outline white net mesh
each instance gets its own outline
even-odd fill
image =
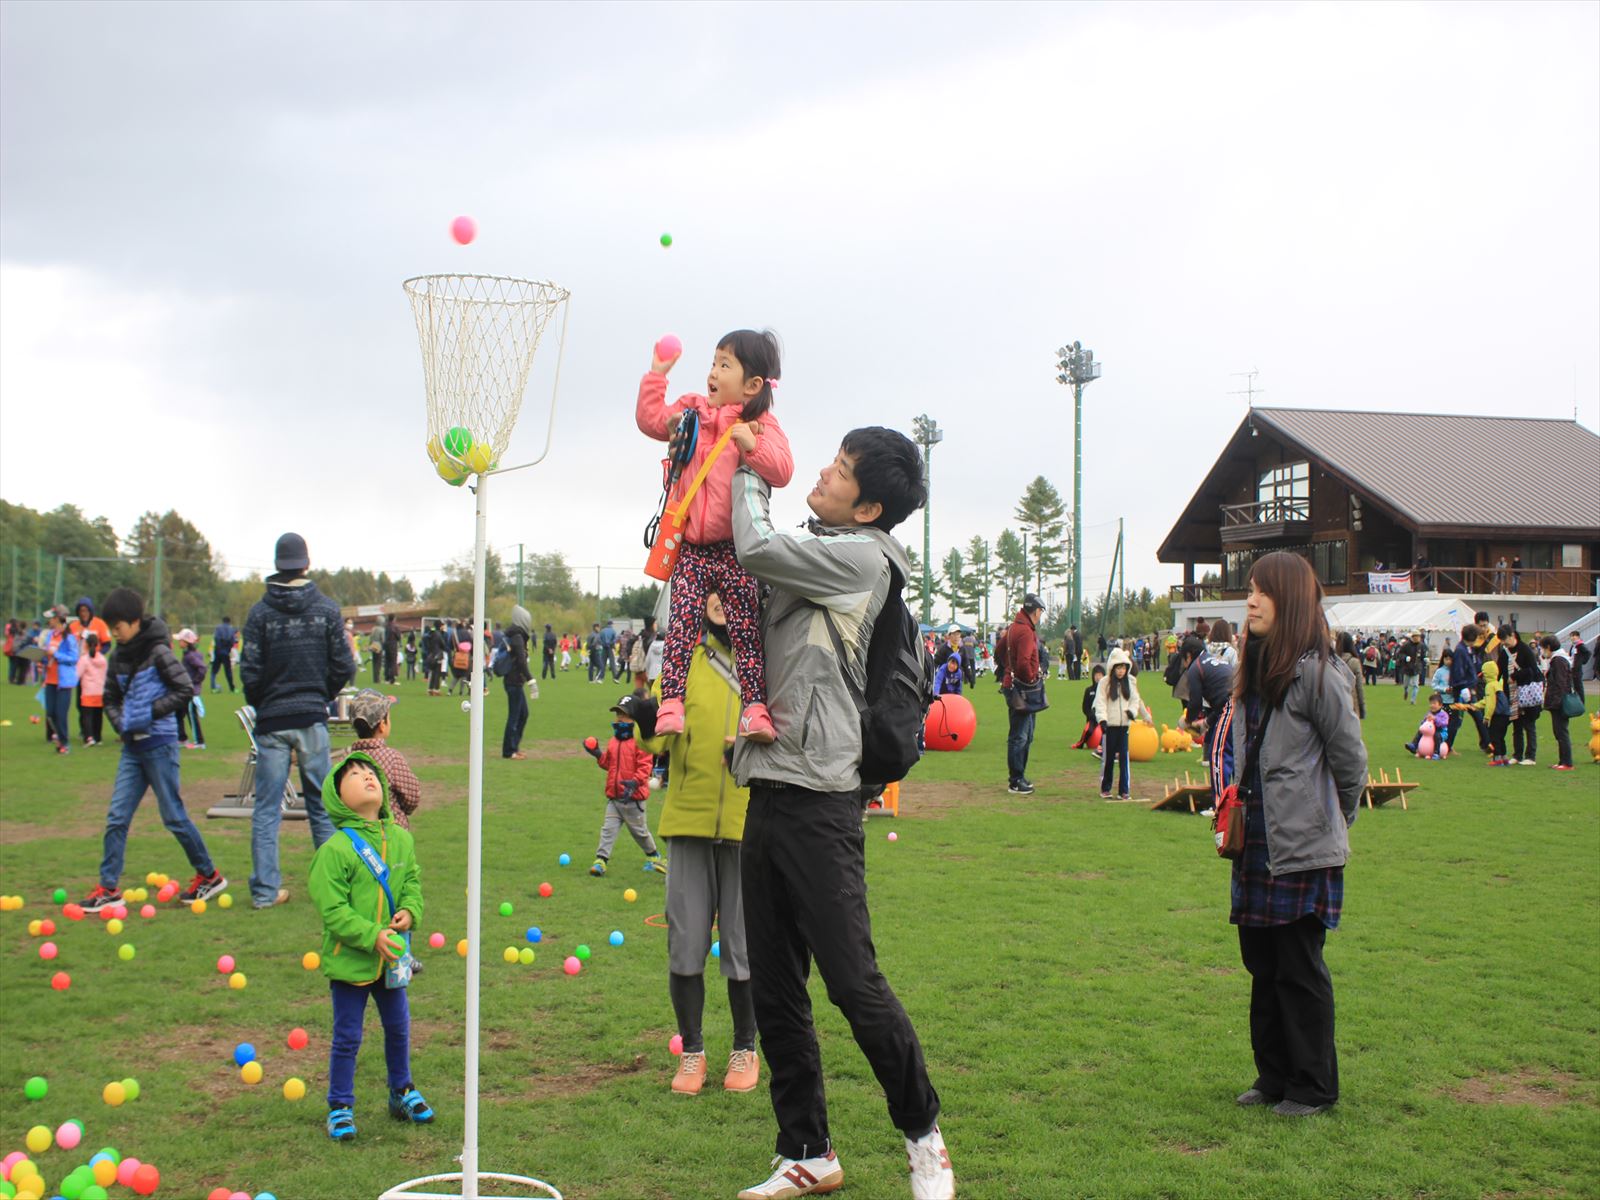
[[[566,306],[570,293],[557,285],[503,277],[472,275],[429,275],[406,280],[403,285],[411,301],[419,335],[427,396],[428,453],[442,476],[460,478],[492,469],[505,451],[520,410],[535,351],[559,309],[562,315],[561,335],[564,340]]]

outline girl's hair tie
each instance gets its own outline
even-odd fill
[[[766,382],[769,389],[776,390],[779,384],[779,379],[768,378]]]

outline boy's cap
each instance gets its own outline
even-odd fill
[[[307,546],[303,537],[296,533],[290,532],[282,535],[277,541],[275,549],[275,566],[277,571],[302,570],[309,567],[309,558]]]
[[[350,700],[348,710],[351,720],[357,722],[370,729],[375,729],[384,721],[394,700],[375,689],[367,688],[356,693]]]
[[[176,635],[176,640],[181,643],[194,644],[198,642],[198,636],[195,631],[189,628],[185,627]]]
[[[622,697],[616,704],[611,707],[610,711],[621,714],[631,720],[635,719],[635,709],[639,698],[631,693]]]

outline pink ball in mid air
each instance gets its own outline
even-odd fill
[[[655,353],[657,358],[664,363],[672,361],[681,355],[683,349],[681,340],[677,335],[669,333],[662,336],[655,345]]]
[[[669,1041],[669,1052],[675,1056],[681,1055],[683,1051],[683,1040],[680,1034],[674,1034]]]
[[[444,947],[446,940],[442,932],[435,932],[429,936],[429,944],[431,948],[438,949]]]
[[[219,973],[226,975],[231,974],[235,969],[236,965],[234,957],[226,954],[219,957],[216,964],[216,968]]]
[[[575,975],[579,973],[582,965],[579,959],[574,956],[569,956],[564,961],[563,968],[566,974],[571,975]]]
[[[476,222],[472,218],[463,215],[455,218],[452,222],[450,228],[451,236],[458,244],[465,245],[470,244],[475,238],[477,230]]]

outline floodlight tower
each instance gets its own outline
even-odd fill
[[[1079,341],[1058,349],[1058,383],[1072,386],[1074,395],[1074,483],[1072,521],[1073,527],[1072,561],[1073,565],[1073,584],[1069,615],[1069,625],[1075,627],[1081,624],[1082,568],[1081,537],[1082,470],[1081,433],[1082,395],[1084,386],[1101,376],[1101,364],[1094,361],[1093,351],[1084,349]]]
[[[931,454],[933,446],[942,441],[944,435],[932,418],[924,414],[913,419],[914,441],[923,448],[924,460],[924,482],[926,493],[924,505],[924,549],[922,557],[923,574],[922,587],[921,620],[925,625],[931,621],[932,582],[931,563]]]

